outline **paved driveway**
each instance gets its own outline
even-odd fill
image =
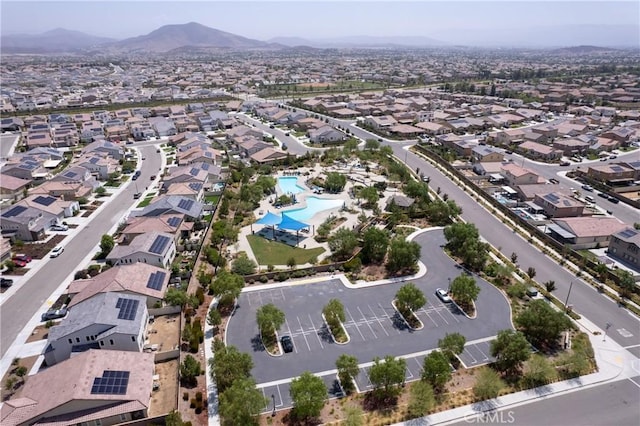
[[[356,356],[360,363],[367,363],[377,356],[397,356],[422,352],[437,347],[437,341],[447,333],[460,332],[469,341],[495,336],[502,329],[511,328],[510,309],[507,301],[500,292],[488,283],[478,279],[481,290],[477,303],[478,317],[472,321],[448,304],[443,304],[434,294],[435,288],[448,286],[448,278],[454,278],[461,273],[452,260],[444,254],[441,247],[445,242],[441,229],[420,234],[415,240],[422,246],[422,260],[427,267],[427,275],[413,281],[425,294],[428,301],[417,313],[425,327],[420,330],[409,330],[392,307],[391,302],[403,282],[355,289],[345,287],[339,279],[329,277],[324,281],[311,284],[286,285],[243,292],[238,301],[238,307],[228,325],[227,344],[235,346],[242,352],[250,353],[254,362],[253,375],[259,385],[283,381],[309,370],[317,374],[335,369],[335,361],[343,352]],[[260,343],[256,321],[256,312],[259,307],[271,302],[285,313],[286,321],[278,333],[291,335],[295,351],[278,357],[269,356]],[[332,297],[341,300],[345,307],[346,317],[345,326],[351,339],[349,343],[340,345],[333,342],[321,317],[322,309]],[[482,363],[480,357],[473,356],[476,361],[468,364]],[[271,390],[265,390],[269,398]]]

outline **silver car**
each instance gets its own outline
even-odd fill
[[[452,301],[448,294],[448,292],[440,288],[438,288],[435,292],[439,299],[444,303],[449,303]]]

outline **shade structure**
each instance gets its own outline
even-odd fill
[[[298,231],[305,228],[309,228],[309,225],[292,218],[285,213],[282,213],[282,221],[278,224],[278,228],[283,229]]]
[[[282,217],[268,211],[267,214],[257,221],[256,220],[256,224],[266,225],[270,225],[271,226],[280,224],[282,220]]]

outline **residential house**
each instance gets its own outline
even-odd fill
[[[523,142],[525,134],[525,130],[520,128],[515,128],[513,129],[509,129],[497,132],[495,136],[495,141],[497,144],[506,146],[511,145],[517,145]]]
[[[122,351],[142,352],[149,315],[147,309],[146,298],[142,296],[112,292],[100,292],[88,298],[76,303],[59,325],[49,328],[47,342],[43,353],[46,364],[50,367],[69,358],[73,355],[92,349],[104,349]]]
[[[550,192],[548,193],[539,193],[534,195],[533,202],[544,210],[545,215],[551,218],[576,217],[583,215],[585,204],[573,197],[564,193],[554,192]]]
[[[502,162],[504,158],[504,154],[496,149],[492,147],[481,145],[472,148],[472,159],[476,162]]]
[[[547,160],[553,160],[562,157],[563,152],[560,150],[550,146],[530,141],[526,141],[521,143],[518,147],[518,149],[533,158]]]
[[[265,164],[270,163],[281,160],[288,157],[288,155],[285,151],[277,150],[271,147],[267,147],[251,155],[250,158],[253,161],[260,164]]]
[[[176,254],[176,247],[173,235],[154,231],[137,236],[127,245],[119,244],[115,246],[107,256],[106,260],[113,265],[133,264],[139,262],[157,266],[163,268],[169,268]]]
[[[6,209],[3,209],[0,215],[0,228],[3,236],[24,241],[37,241],[45,238],[45,233],[53,224],[57,223],[59,218],[54,214],[35,208],[22,205],[13,205]]]
[[[121,232],[122,238],[121,244],[126,244],[134,238],[139,235],[155,231],[174,235],[176,243],[178,243],[179,238],[186,237],[193,228],[193,222],[189,222],[185,221],[185,216],[181,214],[168,214],[155,217],[149,217],[145,216],[133,217],[128,218],[124,228]]]
[[[587,172],[588,176],[596,180],[607,183],[609,185],[617,186],[624,185],[635,180],[636,171],[634,169],[623,164],[610,163],[608,164],[597,164],[589,165]]]
[[[330,143],[338,143],[343,141],[346,139],[346,135],[342,132],[332,127],[327,125],[314,130],[309,130],[309,140],[313,143],[321,144]]]
[[[82,126],[81,130],[80,139],[82,142],[89,143],[100,137],[104,137],[104,132],[103,127],[101,121],[94,120],[82,122]]]
[[[89,144],[82,149],[83,154],[95,153],[96,152],[103,153],[114,159],[119,160],[123,159],[125,152],[124,148],[120,145],[109,141],[104,140],[100,140]]]
[[[154,200],[140,211],[135,212],[135,216],[157,217],[168,214],[183,214],[189,219],[193,221],[200,219],[202,216],[204,207],[203,203],[194,200],[186,197],[172,195],[174,196],[163,196]]]
[[[566,156],[571,156],[577,154],[583,154],[590,148],[590,143],[581,140],[577,138],[559,138],[554,141],[552,145],[555,149],[562,151],[562,154]]]
[[[534,172],[530,170],[516,165],[512,163],[507,163],[501,165],[501,173],[505,178],[509,186],[515,187],[520,185],[535,184],[544,182],[544,179],[539,176]]]
[[[97,151],[98,152],[82,154],[81,157],[74,161],[73,163],[86,169],[99,180],[107,180],[112,173],[120,172],[121,168],[119,161],[113,158],[109,157],[106,153]]]
[[[26,193],[27,190],[32,183],[32,180],[28,179],[23,179],[16,177],[8,175],[0,174],[0,200],[5,200],[16,201],[22,199]]]
[[[51,425],[74,425],[87,424],[108,426],[146,418],[151,401],[154,371],[154,354],[106,350],[89,350],[29,377],[22,388],[19,397],[5,401],[0,410],[0,423],[4,426]]]
[[[381,116],[365,116],[364,124],[376,130],[383,131],[387,131],[393,126],[397,124],[397,122],[392,116],[388,115]]]
[[[632,227],[626,227],[612,234],[609,244],[608,253],[609,255],[635,271],[640,273],[640,231],[639,231]]]
[[[192,199],[196,201],[202,202],[204,198],[204,187],[202,183],[198,182],[178,182],[167,186],[165,196],[179,196]]]
[[[552,237],[564,244],[568,244],[574,249],[588,249],[600,247],[607,247],[613,235],[627,228],[628,226],[614,217],[608,216],[603,217],[591,216],[583,217],[569,217],[561,219],[554,219],[552,224],[546,226]]]
[[[150,125],[155,129],[157,136],[163,137],[175,135],[178,133],[176,127],[170,119],[160,116],[156,117],[150,117],[148,118]]]

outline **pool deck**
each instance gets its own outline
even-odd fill
[[[356,210],[355,214],[344,211],[339,208],[335,208],[318,212],[310,219],[303,222],[310,224],[311,229],[306,233],[300,232],[298,247],[309,249],[319,247],[325,248],[325,252],[317,258],[321,260],[331,255],[327,242],[319,243],[313,238],[315,230],[321,224],[330,216],[337,216],[347,218],[340,227],[352,229],[358,224],[358,216],[362,211],[356,204],[357,200],[352,198],[349,194],[353,186],[365,183],[371,184],[377,180],[367,178],[364,174],[364,170],[360,173],[338,168],[334,166],[325,169],[317,165],[314,169],[302,168],[298,177],[297,185],[307,189],[296,195],[299,203],[281,208],[275,208],[270,202],[274,195],[267,197],[260,202],[260,206],[253,212],[256,220],[262,217],[269,211],[275,214],[280,214],[285,211],[306,207],[306,197],[314,197],[328,199],[338,199],[346,203],[347,208],[352,208]],[[327,171],[340,171],[357,180],[348,179],[344,190],[338,194],[316,194],[304,183],[308,178],[315,177],[323,174]],[[241,228],[238,237],[238,241],[230,249],[232,253],[246,252],[249,258],[257,262],[247,239],[247,235],[256,234],[271,237],[272,231],[270,226],[259,225],[255,224]],[[280,233],[276,228],[276,238],[284,241],[290,245],[295,246],[296,234],[292,231]],[[378,203],[381,210],[385,208],[388,197],[399,193],[388,189]],[[275,265],[273,266],[286,268],[286,265]],[[311,264],[297,266],[302,267],[312,266]],[[281,195],[278,187],[276,187],[277,193]],[[279,173],[277,177],[282,177],[283,173]],[[366,215],[370,215],[370,211],[366,211]],[[268,265],[259,265],[263,268]],[[304,175],[308,171],[310,175]]]

